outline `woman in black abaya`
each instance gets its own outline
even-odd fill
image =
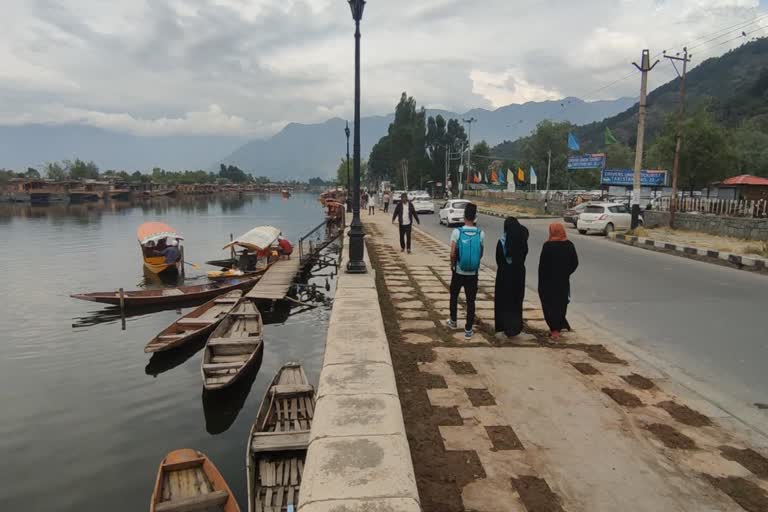
[[[503,234],[497,245],[496,252],[497,273],[495,285],[495,331],[510,337],[518,335],[523,329],[523,304],[525,292],[525,260],[528,253],[528,230],[513,217],[505,219]]]
[[[552,339],[556,340],[560,338],[560,330],[572,330],[566,318],[568,304],[570,300],[570,277],[578,266],[578,259],[574,244],[568,240],[563,224],[558,223],[552,223],[549,230],[550,234],[548,241],[544,243],[540,258],[538,288],[540,298],[545,319],[550,329]]]

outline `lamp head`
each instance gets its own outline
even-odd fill
[[[353,19],[358,22],[361,21],[363,14],[365,4],[366,4],[365,0],[348,0],[352,13]]]
[[[347,123],[345,129],[345,131],[344,129],[347,139],[350,135],[350,130],[348,122]]]

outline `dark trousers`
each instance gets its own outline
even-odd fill
[[[457,317],[458,301],[458,297],[462,287],[464,288],[466,298],[467,314],[465,330],[469,330],[473,327],[475,316],[476,297],[478,289],[478,275],[465,275],[459,274],[453,271],[450,287],[450,314],[451,320],[456,321]]]
[[[384,213],[389,212],[389,204],[391,204],[387,201],[388,202],[384,202]]]
[[[375,215],[375,206],[369,206],[369,215]]]
[[[406,249],[411,250],[411,242],[412,224],[407,225],[399,225],[400,243],[401,249]]]

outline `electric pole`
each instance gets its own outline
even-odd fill
[[[683,134],[682,135],[685,110],[686,82],[687,72],[687,64],[691,60],[686,47],[683,47],[683,57],[675,56],[669,56],[665,53],[664,58],[669,59],[678,75],[681,79],[680,92],[680,98],[676,134],[676,144],[673,164],[672,187],[672,197],[670,203],[670,227],[674,228],[675,217],[677,202],[679,165]],[[675,63],[677,61],[682,61],[682,73],[679,72]]]
[[[546,186],[545,203],[544,207],[545,213],[548,213],[548,204],[550,188],[550,183],[551,161],[551,148],[548,151],[548,162],[547,171]]]
[[[467,183],[469,183],[469,179],[472,174],[471,150],[471,134],[472,124],[478,120],[473,117],[469,119],[463,119],[463,122],[469,124],[468,137],[468,166],[467,179]]]
[[[658,60],[651,66],[650,61],[649,49],[646,49],[642,51],[641,65],[633,64],[637,69],[641,71],[641,87],[636,148],[632,202],[632,208],[631,229],[636,229],[639,224],[641,193],[641,172],[643,156],[646,111],[647,93],[648,73],[658,64]]]

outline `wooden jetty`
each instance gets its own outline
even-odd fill
[[[252,300],[268,300],[275,301],[284,300],[288,294],[290,289],[296,278],[302,268],[302,262],[300,258],[293,258],[291,259],[281,259],[272,264],[263,275],[260,280],[254,287],[245,297]]]

